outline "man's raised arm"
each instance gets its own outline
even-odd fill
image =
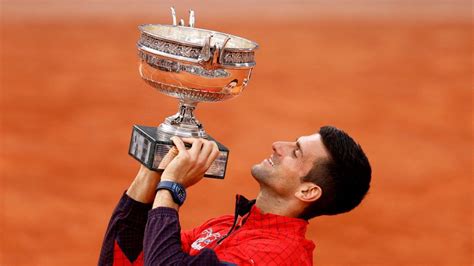
[[[149,213],[148,222],[145,229],[144,248],[145,265],[187,265],[191,264],[208,265],[222,265],[219,261],[215,252],[209,249],[205,249],[195,256],[191,256],[183,251],[181,245],[180,228],[178,212],[179,208],[179,200],[175,199],[172,191],[165,189],[159,189],[156,194],[153,205],[153,209]],[[177,138],[172,138],[177,148],[178,153],[174,159],[168,164],[165,170],[162,174],[161,181],[166,182],[187,188],[198,182],[202,179],[205,172],[216,158],[219,152],[215,142],[199,139],[182,139],[186,142],[191,144],[191,148],[187,151],[181,139]]]
[[[128,264],[143,265],[143,240],[145,227],[148,217],[148,211],[152,208],[152,204],[155,196],[155,189],[160,180],[160,174],[149,170],[142,166],[127,191],[123,195],[113,213],[108,226],[103,242],[98,265],[111,265],[119,263],[124,265]]]

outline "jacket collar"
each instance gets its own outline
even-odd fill
[[[238,194],[236,196],[235,211],[235,215],[238,216],[244,216],[248,213],[249,213],[251,209],[255,204],[256,200],[255,199],[251,200],[249,200],[243,196]]]
[[[255,204],[256,200],[249,200],[241,195],[236,195],[236,204],[234,226],[239,216],[242,217],[248,215],[246,218],[244,223],[248,226],[252,226],[252,228],[259,229],[268,229],[275,230],[279,232],[292,233],[304,236],[308,223],[309,222],[303,219],[283,216],[270,213],[263,213]]]

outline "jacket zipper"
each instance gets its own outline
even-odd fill
[[[242,224],[237,227],[238,226],[234,226],[234,228],[225,235],[216,241],[214,245],[211,249],[213,249],[213,250],[220,245],[221,245],[221,243],[231,235],[233,234],[240,229],[243,225],[244,224]],[[240,224],[244,218],[245,217],[240,217],[240,220],[238,224]]]

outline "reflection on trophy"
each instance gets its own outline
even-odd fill
[[[229,154],[229,150],[206,133],[201,123],[195,118],[194,113],[197,103],[222,101],[238,96],[248,84],[255,63],[254,54],[258,46],[255,42],[239,37],[219,32],[194,27],[195,21],[194,12],[190,9],[189,16],[189,26],[185,26],[182,18],[177,25],[175,9],[171,8],[173,20],[173,25],[149,24],[138,26],[141,34],[137,45],[140,62],[139,68],[140,74],[144,81],[166,95],[179,99],[179,112],[167,118],[158,127],[134,126],[129,149],[129,154],[150,169],[159,170],[158,166],[163,158],[174,145],[170,140],[171,136],[188,137],[198,137],[216,141],[220,150],[220,154],[205,174],[206,177],[224,178]]]

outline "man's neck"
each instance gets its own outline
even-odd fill
[[[295,208],[292,207],[288,200],[282,198],[271,194],[261,190],[258,195],[256,201],[256,206],[260,209],[262,213],[269,213],[283,216],[292,217],[297,217],[299,212],[295,212]]]

